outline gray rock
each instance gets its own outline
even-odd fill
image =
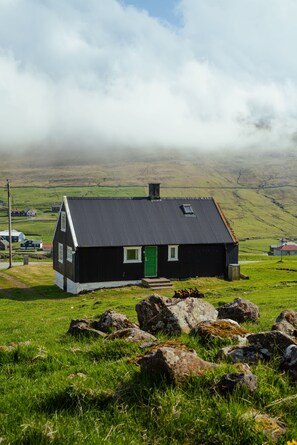
[[[271,353],[267,350],[263,348],[261,350],[254,345],[238,346],[231,345],[226,347],[219,350],[218,355],[218,359],[230,361],[233,363],[243,363],[252,364],[256,363],[260,361],[268,361],[271,357]]]
[[[292,345],[296,345],[296,342],[289,336],[279,331],[270,331],[266,332],[262,332],[254,334],[251,334],[247,336],[248,343],[255,346],[260,351],[267,350],[270,355],[278,354],[279,355],[283,355],[285,352],[288,346]]]
[[[243,339],[248,333],[248,331],[240,326],[238,323],[232,320],[216,320],[214,321],[202,321],[195,327],[191,330],[190,334],[195,336],[197,335],[206,340],[211,339],[220,339],[222,340],[227,339],[231,339],[234,341],[239,341]]]
[[[167,299],[166,297],[160,296],[157,294],[153,294],[138,303],[135,308],[137,313],[138,319],[139,324],[140,328],[146,330],[146,326],[149,320],[150,320],[159,314],[167,305],[172,304],[171,299]]]
[[[285,310],[281,312],[281,313],[277,318],[275,323],[272,327],[272,330],[278,330],[288,335],[292,336],[297,337],[297,312],[292,310]]]
[[[295,380],[297,380],[297,345],[290,345],[286,350],[281,360],[280,366],[280,370],[282,370],[287,371],[290,376]]]
[[[145,355],[137,361],[141,367],[141,372],[145,373],[153,380],[160,381],[160,378],[164,377],[175,383],[181,383],[189,377],[192,376],[201,376],[208,370],[216,368],[219,365],[205,361],[198,356],[195,351],[189,351],[180,348],[166,347],[160,347],[160,348]]]
[[[96,318],[98,318],[97,325],[97,329],[103,332],[109,333],[114,331],[121,330],[129,328],[139,328],[136,324],[132,322],[124,315],[112,310],[108,310]]]
[[[218,319],[224,319],[229,318],[238,322],[253,321],[257,321],[259,318],[259,309],[255,304],[248,300],[241,298],[237,298],[230,303],[227,303],[219,307],[218,312]]]
[[[134,343],[140,342],[144,342],[147,344],[152,344],[156,341],[157,341],[156,337],[138,328],[128,328],[126,329],[118,330],[107,336],[106,340],[123,339],[130,342],[136,342]]]
[[[184,300],[174,299],[167,299],[158,296],[158,299],[155,305],[155,294],[147,299],[143,300],[136,307],[139,321],[141,328],[151,333],[162,332],[172,335],[179,335],[182,333],[189,333],[193,327],[197,325],[199,322],[207,320],[215,320],[217,317],[217,312],[212,305],[200,299],[194,298],[188,298]]]
[[[84,319],[74,319],[72,320],[71,321],[70,326],[67,332],[67,334],[69,334],[73,336],[82,336],[97,337],[105,338],[106,334],[97,329],[98,325],[96,320]]]
[[[257,376],[250,372],[249,373],[245,373],[232,373],[223,375],[221,379],[218,384],[214,386],[215,391],[220,393],[224,395],[232,394],[236,389],[244,387],[251,393],[255,392],[257,388]]]

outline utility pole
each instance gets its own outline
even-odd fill
[[[8,202],[8,220],[9,244],[9,268],[12,268],[12,231],[11,212],[11,204],[10,185],[8,178],[7,180],[7,184]]]

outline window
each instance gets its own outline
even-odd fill
[[[190,215],[195,216],[192,206],[189,204],[183,204],[181,207],[181,208],[183,212],[186,216]]]
[[[66,213],[67,212],[63,211],[61,213],[61,231],[64,231],[65,233],[66,229]]]
[[[178,261],[178,245],[169,245],[168,248],[168,261]]]
[[[61,263],[63,263],[63,244],[59,243],[58,244],[58,261]]]
[[[138,247],[132,246],[134,247],[124,247],[124,263],[140,263],[142,262],[141,251],[141,247],[136,246]]]
[[[67,261],[71,263],[72,263],[72,247],[68,246],[67,247]]]

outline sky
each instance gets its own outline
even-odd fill
[[[294,148],[297,140],[297,60],[295,56],[297,5],[296,0],[57,0],[0,0],[0,150],[15,152],[28,149],[87,150],[120,149],[153,150],[170,149],[206,151],[231,149],[246,150]]]

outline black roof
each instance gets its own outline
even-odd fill
[[[151,200],[147,198],[79,198],[73,197],[67,199],[68,204],[78,245],[82,247],[109,246],[134,246],[180,244],[203,244],[232,243],[236,242],[213,198],[165,198],[158,200]],[[185,214],[183,208],[186,203],[193,209],[193,214]]]

